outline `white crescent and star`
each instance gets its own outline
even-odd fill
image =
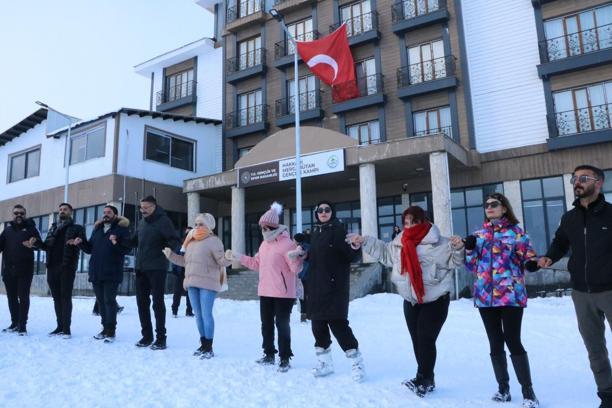
[[[328,55],[324,54],[318,54],[309,59],[307,63],[308,67],[312,68],[319,64],[324,64],[329,66],[333,69],[334,73],[333,81],[335,80],[338,72],[338,66],[337,62],[333,58]]]

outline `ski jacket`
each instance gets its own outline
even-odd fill
[[[104,230],[104,224],[100,223],[94,228],[88,241],[83,241],[79,247],[86,253],[91,255],[89,262],[89,281],[93,283],[100,282],[114,282],[119,283],[123,281],[124,258],[132,249],[125,243],[129,238],[129,219],[122,217],[117,217],[106,232]],[[113,244],[109,237],[114,234],[117,238],[117,243]]]
[[[536,254],[532,247],[529,237],[519,226],[510,224],[505,217],[500,222],[495,224],[488,222],[484,223],[483,228],[473,233],[476,238],[476,247],[472,250],[466,249],[466,268],[474,274],[475,278],[473,289],[475,307],[502,307],[506,306],[527,307],[527,293],[525,285],[525,262],[537,260]]]
[[[612,204],[606,202],[604,196],[600,194],[597,200],[592,203],[587,208],[581,207],[579,199],[573,203],[574,208],[563,215],[560,225],[556,231],[555,236],[546,256],[556,262],[561,258],[571,249],[568,267],[574,289],[583,292],[599,292],[612,290]]]
[[[12,221],[7,224],[4,230],[0,235],[0,250],[3,254],[3,267],[2,271],[3,275],[18,273],[20,269],[32,269],[34,258],[34,249],[25,247],[22,243],[33,237],[40,243],[41,237],[34,223],[31,219],[25,219],[20,225]]]

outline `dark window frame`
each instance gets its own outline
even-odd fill
[[[39,144],[35,146],[13,153],[8,155],[7,166],[7,175],[6,184],[15,183],[24,180],[40,176],[40,168],[42,149],[42,145]],[[15,180],[13,180],[13,160],[24,155],[24,172],[23,177]],[[28,161],[29,155],[37,151],[38,151],[38,160],[37,173],[34,175],[28,175]]]
[[[189,138],[166,131],[158,128],[152,127],[148,125],[144,127],[143,159],[143,160],[149,162],[167,166],[179,170],[197,173],[197,141]],[[151,159],[147,157],[147,150],[148,134],[151,133],[159,137],[170,138],[170,148],[168,154],[168,162],[166,163],[157,160]],[[193,150],[192,153],[192,168],[191,170],[178,167],[172,165],[172,139],[174,139],[191,144]]]

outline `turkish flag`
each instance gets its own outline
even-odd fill
[[[339,28],[329,35],[321,39],[307,42],[297,41],[297,49],[300,56],[312,72],[320,78],[320,80],[332,87],[332,95],[334,102],[339,102],[360,96],[355,75],[355,69],[354,62],[349,45],[346,30],[346,25],[342,24]]]

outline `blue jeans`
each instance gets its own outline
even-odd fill
[[[214,320],[212,312],[214,303],[217,293],[218,292],[202,288],[190,287],[188,289],[188,295],[192,306],[200,337],[204,337],[212,340],[214,335]]]

